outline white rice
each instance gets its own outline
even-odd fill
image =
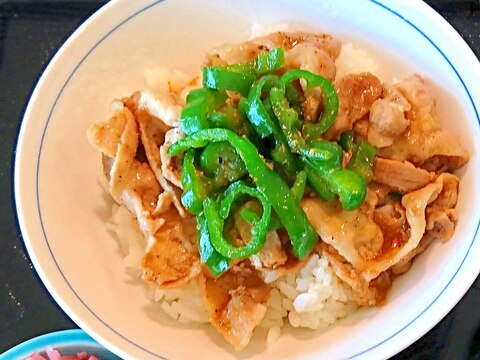
[[[299,327],[317,329],[326,327],[356,310],[357,306],[353,299],[352,290],[335,275],[325,256],[314,254],[300,272],[282,277],[273,283],[267,312],[261,326],[270,330],[267,338],[269,342],[277,337],[278,332],[277,328],[281,328],[284,324],[284,319],[288,319],[288,323],[293,327]]]
[[[193,75],[187,74],[178,70],[172,70],[164,68],[149,68],[144,71],[144,77],[148,87],[158,93],[165,92],[169,92],[174,94],[178,94],[178,98],[182,103],[186,103],[186,98],[190,91],[202,86],[202,75],[200,71]]]
[[[195,280],[194,280],[179,288],[168,290],[164,290],[157,288],[152,288],[152,300],[159,303],[160,307],[166,314],[182,323],[208,323],[209,319],[205,309],[198,284]]]
[[[251,28],[251,31],[250,40],[258,37],[262,37],[275,32],[285,32],[289,30],[289,24],[287,23],[280,23],[267,25],[263,25],[258,23],[254,23]]]
[[[192,78],[186,74],[182,72],[177,70],[173,70],[165,68],[148,68],[144,70],[144,76],[148,87],[152,89],[161,90],[169,92],[174,92],[179,93],[191,82]]]
[[[347,43],[342,45],[341,51],[339,57],[335,60],[336,70],[336,77],[339,78],[345,75],[352,73],[356,73],[369,72],[381,79],[380,68],[379,64],[364,50],[357,47],[350,43]]]

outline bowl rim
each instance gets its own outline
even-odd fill
[[[21,157],[21,150],[23,135],[26,130],[26,119],[30,117],[34,103],[38,100],[40,89],[57,62],[80,34],[105,13],[125,0],[113,0],[103,6],[85,21],[67,40],[61,47],[50,62],[36,85],[25,111],[21,124],[16,146],[14,185],[15,189],[15,199],[21,190],[19,180]],[[470,287],[476,277],[472,275],[470,279],[464,283],[455,297],[441,304],[441,315],[438,316],[427,325],[422,325],[422,331],[417,331],[415,335],[411,335],[401,341],[401,347],[395,345],[395,349],[384,350],[384,354],[392,355],[404,349],[425,334],[439,322],[458,302]],[[43,282],[57,303],[59,303],[65,312],[95,337],[100,336],[80,319],[70,306],[66,304],[50,282],[40,263],[35,257],[28,236],[24,236],[24,240],[29,254],[32,258],[35,268]],[[84,55],[65,82],[53,104],[47,121],[45,125],[45,129],[61,94],[78,68],[83,62],[95,49],[102,42],[114,31],[136,16],[152,7],[166,0],[151,0],[110,30],[104,36],[97,40],[91,48],[84,52]],[[415,0],[407,7],[419,8],[426,12],[452,36],[456,39],[457,45],[463,47],[465,57],[478,63],[478,59],[470,48],[452,26],[427,4],[420,0]],[[411,26],[424,37],[441,53],[461,82],[469,97],[479,123],[480,119],[476,106],[464,81],[448,58],[430,37],[413,23],[387,4],[391,0],[364,0],[381,7],[400,18]],[[355,354],[351,358],[362,357],[371,350],[375,349],[388,342],[420,318],[444,293],[460,270],[468,256],[473,245],[479,234],[480,222],[475,231],[470,245],[457,271],[430,305],[401,329],[376,345]],[[137,344],[133,343],[106,324],[84,303],[67,281],[68,285],[85,307],[111,331],[137,348],[161,359],[165,359],[164,357],[148,350]],[[16,208],[20,226],[23,234],[27,233],[25,224],[21,216],[22,212],[21,206],[15,201]],[[100,339],[109,344],[118,352],[119,348],[105,339]],[[42,144],[44,139],[45,131],[42,136]],[[37,166],[37,176],[38,174],[39,160]],[[36,192],[38,196],[38,181]],[[49,248],[53,258],[52,250]],[[45,230],[43,234],[46,237]]]
[[[97,348],[104,348],[84,331],[80,329],[69,329],[67,330],[62,330],[44,334],[34,337],[14,346],[14,347],[1,354],[0,355],[0,360],[24,359],[36,352],[44,351],[46,347],[57,348],[72,345],[99,347]]]

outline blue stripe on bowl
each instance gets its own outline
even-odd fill
[[[78,299],[93,316],[111,331],[132,345],[145,352],[160,359],[167,360],[167,359],[137,344],[118,332],[98,316],[82,299],[69,282],[59,265],[51,248],[43,223],[39,197],[38,182],[43,143],[52,114],[64,90],[78,69],[94,50],[107,38],[118,29],[140,14],[153,7],[163,2],[163,0],[158,0],[141,9],[128,17],[113,28],[100,39],[95,44],[84,56],[75,67],[63,85],[53,104],[48,116],[42,136],[37,162],[37,182],[36,186],[37,206],[40,220],[44,237],[52,257],[60,273],[69,287]],[[404,21],[428,41],[442,56],[456,75],[466,92],[477,117],[477,121],[480,125],[480,120],[477,109],[470,93],[464,81],[455,67],[438,45],[434,42],[417,26],[397,12],[377,0],[366,0],[378,6]],[[363,350],[349,357],[351,359],[364,355],[370,351],[387,342],[409,327],[416,321],[433,305],[449,286],[463,265],[477,237],[480,225],[479,221],[476,229],[475,234],[470,243],[468,250],[459,267],[446,285],[431,303],[404,327],[395,333],[387,337],[382,341],[371,347]]]

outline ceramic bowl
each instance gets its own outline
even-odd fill
[[[30,257],[43,282],[64,311],[92,337],[122,358],[147,360],[154,359],[222,358],[279,359],[368,359],[387,358],[403,349],[427,332],[451,310],[469,288],[480,271],[479,207],[480,191],[480,130],[478,110],[480,106],[480,65],[474,54],[449,24],[422,1],[368,0],[255,1],[241,0],[181,1],[113,0],[87,21],[71,36],[46,69],[33,94],[26,111],[19,136],[15,168],[15,194],[20,225]],[[396,280],[385,306],[361,310],[330,328],[320,331],[285,330],[275,344],[267,348],[264,339],[256,337],[244,352],[237,354],[210,327],[186,327],[167,321],[146,296],[146,287],[133,281],[126,271],[116,242],[105,228],[111,211],[98,181],[102,173],[100,154],[87,141],[86,130],[92,123],[106,119],[111,101],[145,87],[144,72],[146,68],[167,67],[193,74],[197,72],[206,51],[221,43],[243,41],[249,38],[253,23],[268,29],[286,23],[290,30],[327,31],[345,42],[352,42],[377,57],[382,70],[401,79],[413,73],[422,74],[433,87],[437,101],[439,117],[444,127],[457,133],[471,156],[469,163],[459,173],[462,179],[457,209],[459,217],[455,235],[447,243],[435,243],[415,261],[410,271]]]
[[[120,358],[104,348],[82,330],[65,330],[46,334],[28,340],[16,346],[0,355],[0,360],[23,360],[35,353],[45,356],[45,351],[46,347],[50,347],[59,351],[62,356],[75,355],[80,352],[85,352],[102,360],[120,360]]]

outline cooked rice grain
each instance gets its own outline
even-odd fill
[[[335,60],[336,70],[336,77],[339,78],[347,74],[356,73],[369,72],[376,76],[380,78],[380,68],[378,63],[365,51],[361,49],[356,47],[350,43],[345,43],[342,47],[339,57]]]
[[[291,327],[304,327],[315,329],[327,326],[355,311],[357,307],[350,288],[337,277],[329,265],[326,257],[314,254],[305,266],[299,273],[286,276],[281,278],[272,284],[273,287],[265,318],[261,326],[267,328],[283,325],[283,318],[287,317]]]

